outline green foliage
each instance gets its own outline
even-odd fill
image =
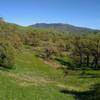
[[[82,100],[86,100],[88,97],[94,97],[99,100],[100,96],[99,97],[100,91],[100,85],[98,84],[96,83],[100,83],[100,71],[92,70],[90,68],[95,69],[99,69],[100,67],[100,33],[97,31],[85,29],[81,29],[76,27],[70,26],[70,30],[69,28],[65,29],[66,27],[61,25],[53,28],[47,28],[43,29],[39,28],[25,27],[19,26],[15,24],[11,24],[6,22],[1,18],[0,19],[0,67],[2,67],[0,71],[0,100],[34,100],[68,100],[74,100],[74,97],[81,100],[81,94],[83,98],[83,93],[89,89],[92,91],[93,95],[91,96],[91,92],[87,98],[88,94],[84,95],[85,99]],[[66,88],[71,91],[75,94],[68,94],[70,93],[65,94],[60,92],[60,88]],[[14,68],[12,67],[16,67],[17,68],[12,71],[11,69],[9,72],[2,70],[6,70],[3,68]],[[59,63],[59,66],[64,70],[59,70],[55,68]],[[71,70],[77,68],[81,69],[87,69],[89,68],[89,70]],[[90,89],[89,86],[93,84],[97,84],[97,85]],[[36,54],[46,59],[42,59],[38,57],[34,55],[36,55]],[[15,51],[17,52],[16,56],[14,55]]]
[[[12,47],[13,47],[17,50],[21,50],[24,47],[29,47],[29,48],[37,53],[37,55],[41,56],[46,59],[50,59],[54,57],[60,56],[65,57],[65,56],[73,59],[76,67],[83,68],[83,67],[88,68],[98,69],[100,66],[100,42],[100,35],[99,31],[89,29],[81,28],[70,26],[70,27],[69,31],[65,32],[65,31],[59,31],[60,29],[57,28],[62,28],[61,30],[65,30],[66,27],[67,27],[66,31],[67,30],[69,29],[66,25],[58,24],[52,25],[55,27],[53,28],[47,28],[52,26],[51,25],[45,25],[49,27],[43,28],[39,27],[34,28],[30,27],[25,27],[19,26],[15,24],[11,24],[1,20],[0,23],[0,37],[3,38],[11,43]],[[77,30],[77,29],[79,29],[78,33]],[[77,31],[74,31],[75,30]]]
[[[98,36],[90,37],[86,37],[80,36],[82,37],[76,37],[74,38],[72,43],[73,47],[72,50],[72,54],[73,58],[78,65],[82,68],[83,67],[87,68],[91,67],[89,68],[99,69],[100,65],[99,63],[100,59],[100,37]]]
[[[44,42],[42,45],[42,46],[39,51],[39,56],[45,59],[52,59],[54,55],[55,57],[58,53],[58,52],[57,48],[55,44],[49,41],[48,42]]]
[[[6,68],[12,68],[14,65],[14,49],[8,41],[0,41],[0,66]]]

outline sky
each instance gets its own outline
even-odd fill
[[[96,29],[100,29],[100,0],[0,0],[0,17],[2,17],[7,21],[13,23],[14,23],[25,26],[30,25],[37,23],[65,23],[74,25],[79,26],[92,28]]]

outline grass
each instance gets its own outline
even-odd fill
[[[43,60],[35,56],[36,55],[32,52],[27,50],[25,50],[16,55],[16,59],[15,68],[11,70],[0,70],[0,100],[75,100],[75,98],[70,94],[65,94],[60,92],[60,89],[65,88],[71,90],[73,90],[78,91],[78,92],[87,90],[91,84],[99,83],[100,81],[100,79],[96,77],[92,78],[90,77],[81,77],[80,74],[82,72],[78,71],[68,71],[68,75],[66,77],[62,77],[64,76],[64,74],[62,70],[58,70],[44,63]],[[90,70],[91,71],[86,71],[86,74],[91,75],[95,75],[95,74],[99,75],[100,71],[96,71]]]
[[[16,56],[16,61],[15,68],[11,70],[8,71],[4,70],[0,70],[0,100],[60,100],[62,98],[63,100],[67,100],[66,99],[67,96],[68,100],[73,100],[73,97],[70,95],[66,95],[59,92],[56,85],[59,81],[61,79],[62,71],[58,71],[50,66],[45,64],[44,63],[41,59],[36,57],[33,53],[28,51],[24,51]]]

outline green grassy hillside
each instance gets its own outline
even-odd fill
[[[56,27],[52,29],[50,28],[44,28],[46,29],[39,27],[40,28],[25,27],[14,24],[9,23],[2,20],[0,22],[0,100],[76,100],[100,100],[100,95],[99,97],[100,91],[100,32],[96,30],[87,29],[70,26],[70,31],[66,32],[70,34],[65,34],[65,29],[67,26],[66,27],[62,25],[61,26],[57,25],[57,28],[55,24],[54,27]]]
[[[64,76],[64,75],[62,70],[58,70],[44,63],[43,60],[35,56],[34,53],[28,50],[23,50],[22,52],[17,54],[16,57],[16,61],[15,68],[11,70],[6,70],[2,68],[1,67],[0,74],[0,100],[75,100],[74,96],[73,96],[70,94],[65,94],[60,92],[61,89],[65,88],[69,90],[82,91],[87,90],[90,85],[96,83],[100,82],[100,79],[97,80],[97,78],[84,78],[79,76],[81,72],[79,71],[77,71],[77,73],[73,71],[69,71],[69,74],[65,77],[61,77]],[[88,71],[85,73],[99,74],[100,72],[100,71]]]
[[[27,51],[25,51],[20,54],[17,55],[16,60],[15,69],[13,69],[9,71],[2,69],[0,71],[0,100],[61,100],[62,97],[62,100],[66,100],[66,96],[68,99],[69,100],[73,100],[73,97],[69,95],[61,94],[57,88],[57,84],[61,84],[59,82],[61,79],[62,72],[60,71],[58,71],[49,66],[45,64],[44,64],[42,60],[36,57],[35,56],[35,55],[30,52],[30,53]]]

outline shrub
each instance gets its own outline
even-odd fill
[[[11,69],[14,65],[14,50],[10,43],[4,41],[0,41],[0,66],[2,67]]]

